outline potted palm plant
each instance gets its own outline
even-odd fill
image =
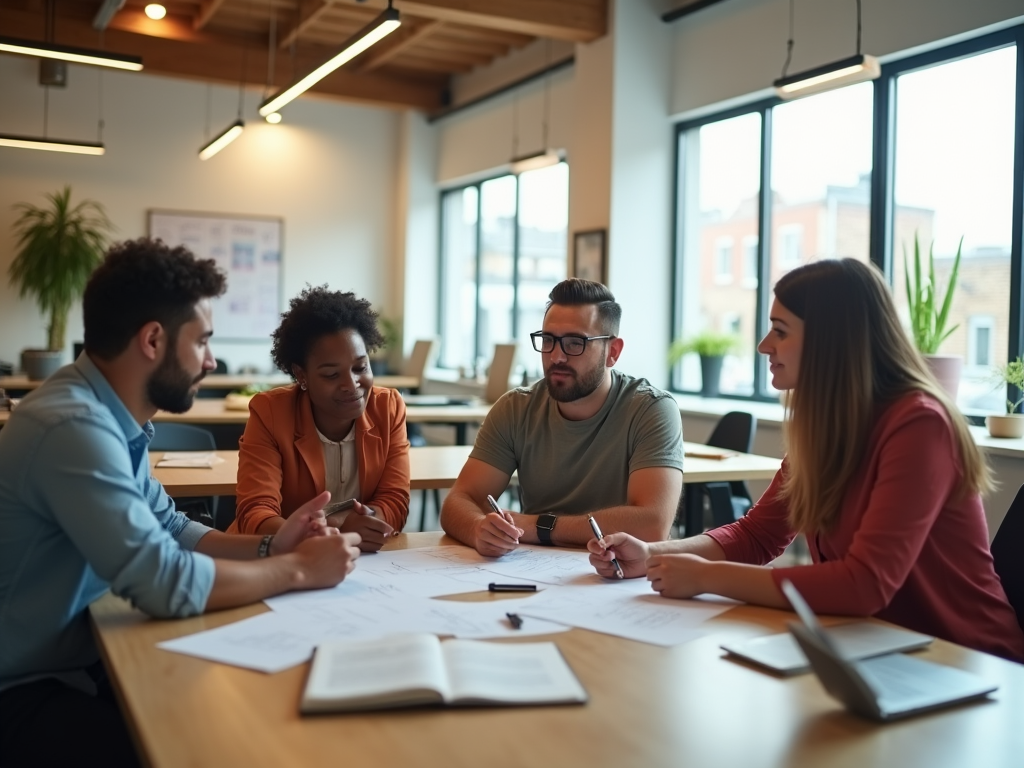
[[[715,397],[719,395],[720,378],[724,356],[738,346],[737,336],[710,331],[704,331],[690,338],[673,342],[669,354],[669,363],[674,366],[686,354],[696,353],[700,357],[702,376],[701,397]]]
[[[999,438],[1019,438],[1024,437],[1024,415],[1016,411],[1024,401],[1024,362],[1019,356],[1017,359],[994,369],[996,380],[1001,384],[1014,386],[1015,394],[1021,396],[1016,401],[1006,400],[1006,415],[991,415],[986,417],[986,425],[991,436]]]
[[[391,367],[391,358],[397,348],[400,355],[400,323],[384,316],[378,316],[378,327],[384,339],[382,346],[370,354],[371,369],[374,375],[387,375]]]
[[[46,197],[49,203],[41,208],[24,202],[14,207],[20,214],[13,226],[17,239],[17,253],[9,269],[10,278],[22,298],[29,295],[35,298],[43,314],[49,316],[47,349],[27,349],[22,354],[23,367],[31,380],[46,378],[60,366],[65,348],[68,317],[73,303],[82,296],[88,277],[100,262],[107,243],[107,233],[114,230],[102,207],[94,201],[85,200],[72,207],[70,185]]]
[[[916,348],[921,352],[935,377],[951,398],[956,399],[962,366],[962,356],[938,355],[939,346],[960,326],[946,328],[957,280],[963,241],[961,236],[944,296],[940,296],[934,269],[934,241],[929,248],[926,267],[928,273],[923,275],[921,251],[918,237],[915,232],[914,242],[913,273],[911,277],[905,243],[904,256],[905,284],[912,336]]]

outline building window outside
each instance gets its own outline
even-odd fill
[[[967,358],[966,363],[968,367],[982,370],[986,376],[991,377],[990,369],[994,362],[995,357],[993,348],[994,332],[996,320],[992,315],[975,315],[968,318],[967,335]]]
[[[730,236],[717,239],[715,246],[715,258],[716,270],[715,281],[719,284],[727,284],[733,282],[733,240]]]
[[[1014,149],[1014,101],[1024,98],[1024,88],[1016,79],[1018,47],[1024,26],[884,66],[882,79],[786,103],[773,99],[680,125],[677,180],[675,336],[685,338],[704,328],[724,329],[729,311],[741,317],[742,349],[736,352],[742,381],[728,383],[723,372],[723,395],[777,397],[754,347],[767,328],[772,286],[790,268],[822,258],[850,257],[885,265],[899,312],[907,316],[903,271],[903,246],[912,251],[915,231],[925,253],[934,238],[937,281],[944,288],[960,236],[965,237],[959,278],[948,326],[959,325],[939,352],[964,355],[967,365],[957,402],[968,412],[998,409],[1004,393],[992,390],[988,367],[1004,363],[1013,330],[1024,310],[1010,307],[1011,255],[1022,247],[1012,239],[1014,196]],[[741,279],[732,287],[721,284],[723,256],[716,243],[728,232],[741,244]],[[685,361],[673,371],[672,388],[697,392],[700,373]],[[881,117],[874,115],[875,87],[890,89]],[[873,158],[884,157],[890,172],[873,179]],[[724,162],[717,153],[730,153],[729,173],[715,177]],[[884,219],[889,239],[876,236],[877,222]],[[770,178],[770,194],[760,192],[758,178]],[[972,320],[991,312],[992,325]],[[872,204],[884,199],[885,217]],[[938,102],[947,117],[935,118]],[[888,142],[880,152],[874,141]],[[717,292],[732,291],[718,300]]]
[[[548,168],[494,178],[470,186],[441,192],[441,245],[442,275],[440,296],[442,344],[439,360],[441,367],[480,370],[489,363],[495,343],[518,342],[520,359],[530,374],[539,374],[540,358],[530,353],[529,333],[540,328],[547,296],[553,286],[567,276],[568,168],[564,162]]]

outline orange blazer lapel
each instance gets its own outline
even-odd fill
[[[379,427],[376,422],[377,410],[377,392],[375,387],[372,391],[366,407],[357,423],[356,440],[360,494],[363,499],[370,498],[377,488],[385,463],[385,450]]]
[[[323,447],[316,430],[308,395],[300,391],[297,398],[294,442],[295,446],[305,463],[315,486],[315,494],[323,493],[326,484]]]

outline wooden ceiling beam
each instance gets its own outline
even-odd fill
[[[607,34],[607,0],[395,0],[395,6],[401,13],[419,17],[483,28],[513,32],[534,37],[543,37],[578,42],[591,42]],[[370,0],[362,5],[379,9],[386,6],[386,0]],[[337,2],[354,5],[357,0],[337,0]]]
[[[300,0],[298,19],[288,28],[284,31],[279,40],[279,47],[287,48],[294,42],[321,17],[331,9],[332,5],[331,0]]]
[[[266,45],[249,45],[237,38],[193,31],[194,39],[190,41],[168,37],[158,37],[125,30],[112,26],[105,31],[105,45],[109,51],[143,57],[145,72],[238,85],[240,61],[247,61],[245,80],[254,85],[265,83],[268,65]],[[413,79],[406,80],[383,73],[351,73],[342,68],[332,74],[312,88],[311,95],[332,96],[374,105],[417,109],[430,112],[441,107],[443,87]],[[38,40],[43,14],[16,10],[0,5],[0,29],[10,36]],[[96,46],[96,32],[91,25],[91,16],[79,19],[62,16],[58,24],[58,43],[65,45],[92,48]],[[325,46],[301,46],[296,56],[295,69],[300,74],[309,71],[330,56],[335,49]],[[273,86],[284,86],[292,81],[292,64],[289,57],[277,56]]]
[[[198,12],[193,20],[193,28],[197,31],[202,30],[218,11],[223,4],[225,0],[202,0]]]
[[[411,20],[402,24],[400,28],[359,57],[352,68],[357,72],[370,72],[395,58],[415,45],[423,42],[427,37],[440,31],[443,27],[443,22],[432,20],[421,21],[417,20]]]

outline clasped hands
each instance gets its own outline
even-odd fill
[[[703,578],[710,561],[694,554],[651,554],[650,544],[622,532],[605,535],[601,540],[591,539],[587,545],[590,555],[590,562],[602,577],[614,580],[617,575],[611,561],[613,557],[617,559],[625,578],[638,578],[646,575],[654,590],[666,597],[681,599],[689,598],[707,591],[703,585]]]

